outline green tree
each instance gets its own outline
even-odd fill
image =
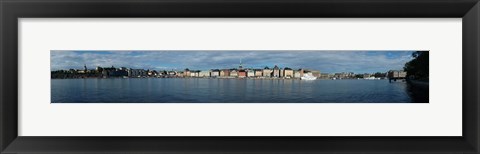
[[[428,80],[429,76],[429,52],[427,51],[415,51],[417,52],[413,52],[412,55],[413,59],[405,64],[404,69],[407,73],[407,76],[414,79],[421,80]]]
[[[385,77],[386,77],[386,74],[385,73],[377,72],[374,74],[374,77],[378,78]]]

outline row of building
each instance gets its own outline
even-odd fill
[[[283,68],[279,68],[278,66],[274,66],[273,68],[265,67],[262,69],[256,69],[248,68],[244,69],[240,64],[239,68],[225,69],[197,70],[183,69],[185,70],[179,71],[173,70],[169,71],[165,70],[161,71],[140,69],[134,69],[123,67],[115,68],[114,66],[110,67],[97,67],[93,70],[94,69],[89,70],[85,65],[83,70],[77,70],[71,69],[67,71],[55,71],[55,73],[64,73],[75,74],[78,76],[82,76],[82,74],[86,76],[91,76],[112,77],[203,77],[226,78],[247,78],[245,77],[254,78],[299,78],[307,74],[317,77],[321,77],[320,71],[314,70],[297,69],[295,70],[287,67]]]
[[[367,73],[361,74],[356,74],[352,72],[330,73],[322,73],[318,70],[300,69],[293,69],[288,67],[282,68],[275,66],[273,68],[265,67],[262,69],[243,68],[241,64],[238,68],[226,69],[196,70],[185,69],[180,71],[172,70],[169,71],[165,70],[161,71],[140,69],[134,69],[123,67],[114,68],[114,66],[110,67],[97,67],[94,69],[89,70],[85,65],[83,70],[75,70],[71,69],[67,71],[55,71],[56,75],[62,77],[62,73],[66,73],[68,75],[63,75],[63,78],[68,78],[72,76],[76,78],[87,77],[101,77],[105,78],[112,77],[128,77],[132,78],[147,77],[159,77],[174,78],[197,77],[201,77],[205,78],[209,77],[214,78],[299,78],[306,75],[312,76],[323,79],[344,79],[365,78],[374,77],[385,78],[388,73],[375,73],[371,74]]]
[[[280,68],[276,66],[272,68],[266,67],[262,69],[239,69],[235,68],[231,69],[223,69],[199,70],[192,70],[186,69],[182,71],[173,71],[167,74],[179,77],[208,77],[229,78],[247,78],[245,77],[254,78],[299,78],[306,74],[311,74],[309,75],[320,77],[320,71],[310,70],[299,69],[295,70],[287,67],[285,68]]]

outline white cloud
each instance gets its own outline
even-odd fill
[[[317,69],[323,72],[337,72],[350,71],[358,73],[370,72],[369,73],[380,71],[383,72],[393,69],[402,69],[404,64],[411,59],[411,51],[51,51],[51,65],[53,70],[70,68],[77,69],[83,68],[84,63],[91,68],[98,66],[105,67],[113,66],[118,67],[140,68],[149,69],[182,69],[186,68],[195,69],[228,68],[237,67],[241,58],[244,66],[261,68],[265,66],[273,67],[273,65],[279,65],[280,67],[303,68]]]

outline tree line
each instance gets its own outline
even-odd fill
[[[407,73],[407,77],[411,79],[426,81],[428,81],[429,77],[429,52],[427,51],[415,51],[417,52],[413,52],[412,55],[413,59],[405,64],[404,69]]]

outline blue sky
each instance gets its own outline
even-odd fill
[[[95,51],[51,50],[51,70],[68,69],[82,69],[85,63],[89,69],[93,69],[97,66],[104,67],[109,67],[113,66],[117,67],[138,68],[160,70],[182,70],[186,68],[197,70],[206,70],[214,68],[237,68],[241,59],[244,67],[253,68],[262,68],[266,66],[271,67],[277,65],[282,68],[287,67],[295,69],[301,68],[319,70],[326,73],[345,72],[366,73],[381,72],[385,72],[392,69],[402,69],[405,63],[412,59],[411,54],[414,51],[370,51],[344,50],[338,51],[314,50],[310,51],[304,50],[263,50],[259,51],[249,50],[235,51],[231,50],[221,51],[220,50],[214,51],[201,50],[195,51],[191,50],[187,51],[179,50],[139,51]]]

